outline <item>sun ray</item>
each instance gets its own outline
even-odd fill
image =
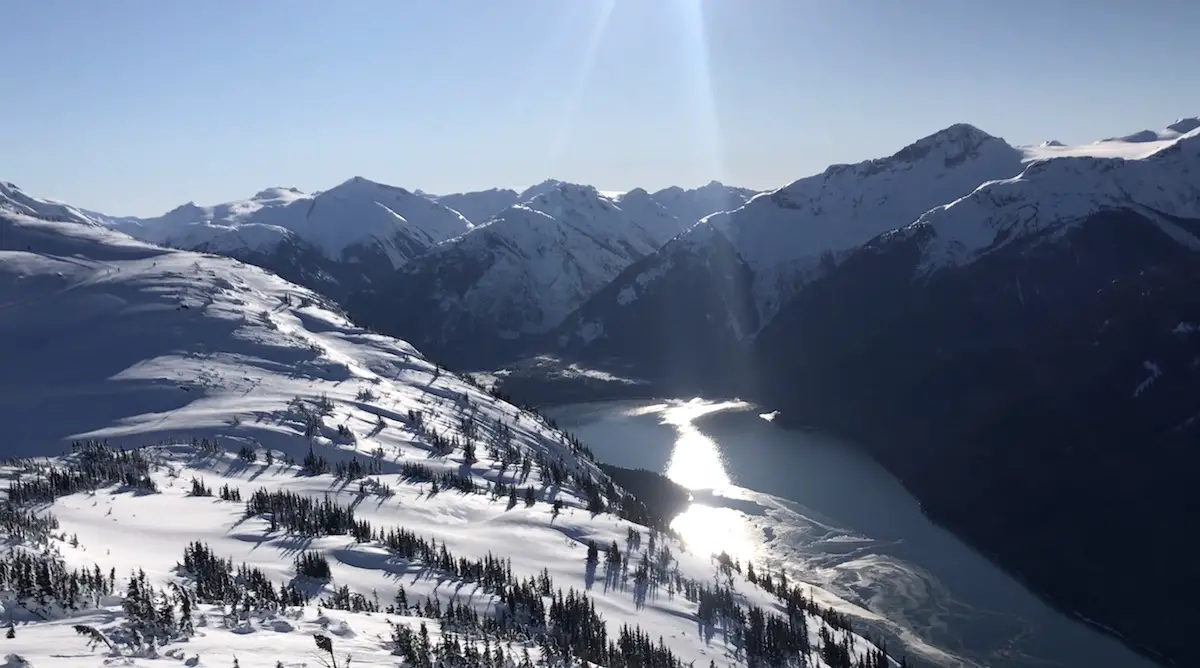
[[[561,162],[566,153],[574,127],[574,121],[590,80],[600,47],[604,39],[616,0],[600,0],[597,18],[592,23],[592,28],[583,47],[581,60],[573,83],[563,102],[562,113],[551,147],[549,158],[551,171],[557,172],[561,166]]]
[[[717,108],[712,76],[711,60],[703,0],[673,0],[681,17],[682,35],[684,44],[690,102],[694,115],[692,122],[699,132],[695,138],[703,147],[706,172],[712,174],[714,179],[725,179],[724,145]]]

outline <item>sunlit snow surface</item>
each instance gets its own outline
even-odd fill
[[[157,584],[167,580],[181,558],[184,546],[196,540],[208,543],[216,554],[260,568],[281,584],[289,579],[297,549],[318,549],[330,559],[333,585],[388,599],[400,583],[418,600],[425,594],[488,608],[495,602],[474,586],[419,569],[371,543],[358,544],[345,536],[298,540],[244,515],[242,504],[188,496],[192,476],[240,488],[243,496],[261,487],[356,504],[356,515],[384,528],[397,525],[424,537],[437,537],[452,553],[478,559],[490,552],[510,557],[515,576],[533,576],[545,569],[563,590],[586,590],[613,636],[624,623],[660,637],[687,662],[729,664],[731,649],[721,634],[707,640],[698,634],[695,605],[678,596],[654,595],[639,605],[631,588],[590,573],[585,563],[586,541],[623,543],[632,524],[583,510],[577,489],[551,486],[536,470],[524,484],[535,487],[538,503],[509,507],[503,498],[432,490],[430,485],[400,478],[400,465],[407,462],[469,474],[480,483],[513,480],[482,446],[475,463],[466,462],[460,449],[449,455],[435,454],[427,435],[407,418],[410,410],[424,414],[425,423],[442,435],[460,437],[464,416],[487,426],[502,422],[512,429],[514,447],[599,473],[593,464],[575,458],[565,436],[530,414],[440,370],[407,343],[358,329],[318,295],[236,260],[154,247],[94,224],[43,221],[10,209],[0,211],[0,419],[6,424],[5,456],[51,456],[81,438],[107,439],[114,445],[156,444],[162,466],[154,475],[162,493],[141,496],[109,489],[59,498],[46,509],[58,516],[63,536],[78,536],[78,546],[59,540],[57,547],[72,565],[115,568],[120,576],[142,567]],[[321,623],[310,610],[304,619],[268,621],[235,633],[212,630],[181,647],[164,648],[162,659],[119,659],[120,665],[179,665],[165,650],[203,655],[199,665],[230,666],[236,653],[240,666],[316,665],[309,634]],[[332,475],[300,476],[298,468],[281,463],[284,454],[300,460],[309,449],[301,427],[288,411],[295,396],[310,401],[327,396],[333,407],[314,445],[328,458],[378,458],[383,473],[377,477],[395,490],[394,497],[360,496],[358,485],[339,483]],[[89,653],[67,624],[22,621],[3,651],[23,654],[35,666],[107,665],[104,653]],[[327,613],[353,630],[342,638],[357,662],[395,665],[395,659],[370,653],[382,619]],[[717,572],[709,554],[675,545],[681,573],[698,581],[711,582]],[[242,444],[260,448],[260,459],[248,464],[229,453],[210,454],[180,443],[208,437],[234,449]],[[736,575],[735,586],[746,602],[778,610],[775,599]],[[114,622],[112,611],[85,616],[82,621]],[[338,439],[333,426],[343,426],[357,438]],[[262,448],[276,452],[274,464],[262,460]],[[557,518],[550,502],[557,499],[565,503]],[[809,621],[814,635],[823,622]],[[871,646],[859,638],[859,652]]]

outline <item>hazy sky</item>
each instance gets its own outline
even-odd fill
[[[1019,144],[1057,138],[1070,144],[1166,125],[1179,117],[1200,115],[1200,90],[1194,79],[1200,60],[1200,1],[1194,0],[303,0],[6,0],[0,26],[3,98],[0,102],[0,175],[32,193],[115,214],[153,215],[192,199],[202,204],[242,198],[272,184],[322,190],[355,175],[434,192],[525,186],[551,177],[615,189],[698,185],[713,179],[764,189],[822,170],[826,165],[885,155],[937,129],[962,120]]]

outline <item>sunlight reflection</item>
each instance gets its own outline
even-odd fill
[[[726,508],[715,508],[699,504],[692,504],[688,509],[673,520],[671,526],[680,536],[690,552],[705,556],[719,553],[723,551],[744,564],[756,557],[755,542],[746,518],[741,512]]]
[[[673,481],[691,490],[709,489],[718,490],[730,487],[731,481],[725,469],[721,454],[716,444],[689,424],[681,428],[666,468],[666,476]]]
[[[724,460],[719,447],[691,423],[696,419],[706,414],[746,406],[741,402],[726,402],[714,403],[694,400],[686,403],[674,403],[661,408],[662,422],[675,428],[677,436],[664,474],[671,480],[691,490],[709,490],[720,491],[731,487],[732,482],[725,468]]]
[[[714,403],[696,399],[688,402],[670,402],[643,408],[643,413],[652,412],[660,414],[662,424],[675,428],[676,438],[664,473],[669,479],[693,491],[741,498],[740,491],[734,486],[725,466],[724,458],[718,445],[692,423],[706,414],[748,406],[743,402],[730,401]],[[729,508],[716,507],[702,503],[692,503],[687,510],[674,519],[671,525],[691,551],[697,554],[708,555],[725,551],[732,557],[744,562],[753,557],[755,544],[748,520],[742,512]]]

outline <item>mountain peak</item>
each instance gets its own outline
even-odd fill
[[[292,199],[297,196],[301,196],[305,193],[294,187],[281,187],[277,186],[264,189],[256,193],[251,199],[256,200],[265,200]]]
[[[361,176],[355,176],[324,192],[331,193],[363,192],[375,190],[379,190],[405,194],[412,194],[404,188],[389,185],[374,181]]]
[[[918,140],[902,149],[888,159],[893,162],[914,162],[923,159],[937,151],[949,162],[962,159],[975,152],[986,143],[1002,140],[972,125],[965,123],[957,123]]]
[[[600,199],[605,199],[594,186],[557,181],[552,186],[532,197],[529,201],[547,200],[553,198],[565,198],[569,200]]]
[[[518,195],[518,201],[522,202],[527,201],[555,188],[564,182],[554,179],[548,179],[540,183],[531,186],[523,191]]]
[[[172,209],[167,215],[202,212],[205,209],[192,200],[189,201]]]
[[[1168,130],[1181,134],[1186,134],[1200,127],[1200,117],[1190,117],[1179,119],[1175,122],[1167,126]]]
[[[582,209],[591,209],[598,208],[605,209],[612,208],[612,201],[605,197],[595,188],[591,186],[556,181],[551,188],[525,201],[531,208],[538,209],[557,218],[567,214],[573,211],[578,212]]]

